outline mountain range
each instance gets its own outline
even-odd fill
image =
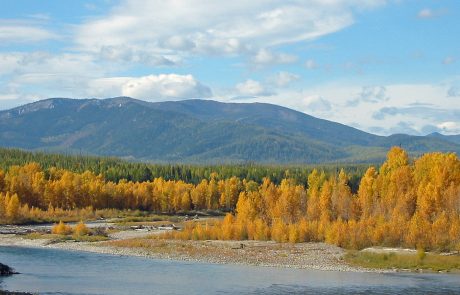
[[[144,161],[194,163],[242,163],[247,162],[272,163],[381,162],[390,146],[399,145],[415,155],[431,151],[460,152],[460,135],[446,136],[438,133],[422,136],[399,134],[388,136],[378,136],[338,123],[318,118],[280,106],[263,103],[225,103],[208,100],[192,100],[159,102],[153,103],[126,97],[103,99],[79,99],[53,98],[43,100],[0,112],[0,146],[59,152],[114,156]]]

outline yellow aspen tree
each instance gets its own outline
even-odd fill
[[[64,223],[65,222],[61,221],[59,223],[54,225],[52,228],[52,232],[53,234],[64,235],[68,235],[72,233],[72,228]]]
[[[4,219],[6,219],[6,208],[7,206],[5,201],[6,197],[4,193],[0,192],[0,221]]]
[[[450,243],[450,249],[453,250],[460,252],[460,217],[456,215],[456,217],[451,218],[451,222],[448,234],[448,236]]]
[[[375,195],[375,182],[377,175],[377,173],[374,167],[369,167],[361,179],[358,191],[358,201],[361,214],[360,218],[367,218],[373,214],[374,210],[374,204],[376,196]]]
[[[186,211],[192,210],[191,209],[192,202],[191,198],[190,193],[189,191],[185,191],[182,195],[181,202],[181,210]]]
[[[221,239],[226,240],[230,240],[232,239],[234,235],[233,230],[234,217],[232,214],[228,213],[225,217],[221,225]]]
[[[202,209],[206,209],[206,202],[208,187],[208,181],[204,178],[191,192],[192,201],[194,206],[194,209],[198,210]]]
[[[441,251],[445,251],[449,249],[449,244],[450,242],[449,235],[447,232],[450,226],[449,225],[449,221],[446,213],[442,212],[436,219],[432,225],[431,236],[432,241],[431,242],[434,248],[435,248]]]
[[[17,194],[13,194],[9,200],[9,201],[6,208],[6,215],[9,220],[14,222],[15,221],[17,220],[19,214],[20,204],[19,199]]]
[[[4,190],[6,189],[5,175],[4,171],[0,169],[0,193],[5,191]]]
[[[216,173],[212,173],[210,177],[211,178],[208,185],[206,197],[206,203],[207,209],[217,209],[218,207],[220,193],[219,195],[218,183],[216,179],[217,178],[217,174]]]
[[[321,214],[320,219],[323,221],[330,221],[332,217],[332,200],[331,200],[333,189],[333,183],[329,180],[325,182],[324,183],[321,189],[320,200],[320,208]]]
[[[75,227],[74,231],[74,235],[78,237],[84,236],[89,234],[89,229],[83,221],[80,221]]]
[[[300,237],[298,228],[296,224],[289,224],[288,229],[289,233],[289,237],[288,238],[290,243],[296,243],[300,242]]]
[[[289,236],[288,227],[283,221],[278,219],[279,220],[275,220],[272,226],[271,235],[272,240],[279,242],[286,242],[289,240]]]
[[[261,240],[265,241],[270,239],[270,230],[269,226],[265,223],[263,219],[259,218],[257,218],[254,220],[255,230],[254,239],[257,240]]]
[[[419,214],[417,212],[412,218],[409,223],[408,228],[405,239],[408,246],[417,249],[429,249],[431,243],[430,239],[431,233],[431,224]]]
[[[334,187],[332,203],[333,208],[335,208],[336,216],[344,220],[348,220],[351,218],[353,206],[353,201],[350,187],[348,185],[348,177],[343,169],[341,169]]]

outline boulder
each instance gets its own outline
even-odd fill
[[[16,272],[10,267],[4,264],[0,263],[0,276],[6,276],[14,274],[17,274],[17,272]]]

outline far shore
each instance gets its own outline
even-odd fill
[[[292,244],[267,241],[188,241],[153,239],[147,237],[156,233],[129,230],[118,232],[111,235],[111,240],[104,242],[80,242],[68,241],[55,243],[49,239],[28,239],[21,235],[7,234],[0,234],[0,246],[34,247],[39,248],[59,249],[125,256],[133,256],[157,259],[165,259],[181,261],[226,264],[235,264],[271,267],[300,268],[331,271],[366,272],[389,272],[384,270],[368,269],[348,265],[343,259],[345,252],[342,248],[323,243],[304,243]],[[127,246],[133,241],[141,244],[134,247]]]

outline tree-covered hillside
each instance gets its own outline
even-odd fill
[[[258,103],[248,104],[232,104],[201,100],[192,100],[175,102],[151,103],[124,97],[100,100],[96,99],[48,99],[5,111],[0,112],[0,146],[68,153],[114,156],[129,159],[167,163],[198,163],[202,164],[241,163],[253,162],[271,164],[303,164],[349,162],[357,163],[382,161],[388,148],[396,145],[407,149],[410,154],[415,155],[431,151],[441,151],[460,152],[460,145],[441,137],[421,137],[405,135],[397,135],[386,137],[373,135],[345,125],[312,117],[306,114],[275,105]]]

